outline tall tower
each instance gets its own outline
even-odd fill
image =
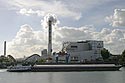
[[[6,56],[6,41],[4,41],[4,56]]]
[[[48,49],[47,51],[48,59],[52,60],[50,59],[52,59],[51,54],[52,56],[52,27],[56,25],[57,24],[57,20],[55,16],[50,14],[49,13],[46,17],[46,20],[45,18],[48,28]]]
[[[49,28],[48,26],[48,56],[51,56],[52,52],[52,21],[53,20],[49,19],[48,24]]]

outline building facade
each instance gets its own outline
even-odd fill
[[[64,42],[63,45],[63,49],[66,53],[70,55],[69,60],[70,58],[71,63],[73,61],[78,61],[82,62],[87,61],[91,61],[100,60],[101,59],[102,61],[101,51],[103,48],[103,41],[88,40],[86,41],[72,42]]]

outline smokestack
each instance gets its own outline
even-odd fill
[[[48,27],[48,56],[51,56],[52,52],[52,21],[50,19],[48,22],[49,29]]]
[[[52,51],[52,26],[56,26],[57,24],[57,20],[55,15],[49,14],[45,16],[44,19],[44,23],[43,23],[47,28],[48,26],[48,48],[47,53],[49,54],[47,54],[49,59],[50,57],[51,59]]]
[[[6,56],[6,41],[4,41],[4,56]]]

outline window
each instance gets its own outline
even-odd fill
[[[77,48],[77,46],[71,46],[71,48]]]

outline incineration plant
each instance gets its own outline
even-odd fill
[[[89,61],[102,60],[101,51],[103,48],[103,41],[89,40],[83,41],[69,42],[71,41],[67,42],[63,42],[62,46],[62,50],[60,52],[56,53],[54,53],[56,52],[52,53],[53,49],[52,51],[52,28],[54,23],[56,22],[53,16],[49,16],[47,21],[48,27],[48,49],[46,49],[42,50],[41,54],[42,54],[41,58],[47,60],[45,61],[58,62],[68,62],[66,63],[71,62],[80,62]]]

